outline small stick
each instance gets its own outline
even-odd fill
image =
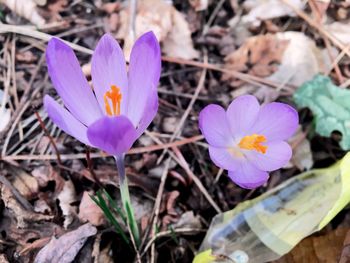
[[[60,154],[56,145],[53,138],[51,136],[46,128],[44,123],[41,118],[38,112],[36,110],[35,112],[36,118],[38,119],[39,123],[45,134],[49,139],[49,140],[53,147],[55,151],[57,159],[58,164],[61,166],[62,164],[61,157],[60,159]]]
[[[160,150],[174,146],[179,146],[184,145],[202,140],[204,137],[201,135],[197,135],[192,137],[183,139],[169,143],[162,144],[161,142],[157,145],[153,145],[142,147],[134,148],[130,150],[127,154],[137,154],[156,151]],[[14,155],[0,156],[0,160],[8,161],[29,160],[53,160],[57,157],[49,154],[44,155]],[[86,153],[79,153],[77,154],[64,154],[60,155],[62,161],[63,160],[82,159],[86,158]],[[96,153],[91,153],[89,158],[102,158],[109,156],[101,152]]]
[[[86,147],[86,158],[89,171],[92,177],[95,181],[96,184],[102,189],[103,189],[103,186],[99,179],[94,171],[93,167],[93,163],[90,155],[90,148],[88,147]]]
[[[160,207],[161,201],[163,194],[164,188],[168,173],[171,157],[169,157],[165,163],[165,166],[162,175],[160,184],[155,203],[154,213],[154,217],[152,225],[151,238],[152,239],[155,237],[156,233],[157,223]],[[152,243],[151,252],[151,257],[150,261],[151,263],[155,262],[155,245],[156,244]]]
[[[180,162],[179,163],[180,166],[185,170],[187,174],[194,182],[200,190],[207,200],[212,206],[216,211],[217,213],[221,213],[222,212],[220,208],[215,202],[210,195],[203,185],[200,180],[192,171],[189,167],[187,162],[183,156],[180,150],[176,147],[172,147],[172,149]]]

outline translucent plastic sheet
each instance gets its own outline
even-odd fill
[[[201,253],[194,259],[195,263],[219,262],[258,263],[275,260],[291,250],[297,243],[307,236],[323,228],[350,200],[350,154],[347,154],[342,160],[329,168],[313,170],[301,174],[287,181],[257,198],[240,204],[233,210],[217,215],[212,222],[200,249]]]

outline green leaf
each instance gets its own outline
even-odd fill
[[[90,197],[101,209],[110,223],[114,226],[115,230],[123,239],[126,243],[130,245],[130,241],[129,241],[122,228],[116,219],[116,218],[110,209],[104,198],[102,196],[101,191],[98,191],[96,194],[97,197],[90,195]],[[106,193],[105,189],[104,192],[105,193]]]
[[[294,100],[299,108],[307,107],[311,109],[315,117],[315,126],[316,132],[323,136],[329,137],[333,131],[339,131],[342,135],[342,139],[340,142],[340,146],[345,150],[350,150],[350,91],[338,87],[332,83],[329,77],[318,75],[314,77],[314,79],[305,83],[298,89],[294,95]]]

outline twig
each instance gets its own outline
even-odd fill
[[[215,18],[222,7],[225,1],[226,0],[220,0],[220,2],[216,4],[216,6],[214,10],[212,11],[210,16],[207,22],[204,26],[203,29],[202,36],[206,34],[207,34],[208,31],[211,25],[214,21]]]
[[[50,135],[48,131],[45,126],[45,125],[37,111],[35,111],[36,118],[37,118],[41,127],[45,134],[48,138],[55,151],[57,159],[57,163],[58,161],[59,165],[62,165],[62,160],[61,162],[60,154],[56,145],[53,138]]]
[[[0,182],[11,190],[12,194],[14,195],[17,200],[23,207],[24,208],[29,211],[33,211],[33,207],[32,206],[18,191],[11,183],[3,174],[0,174]]]
[[[204,138],[202,135],[197,135],[190,138],[187,138],[170,143],[154,145],[144,147],[134,148],[130,150],[127,154],[137,154],[156,151],[175,146],[179,146],[184,145],[198,141]],[[0,156],[0,160],[8,161],[23,160],[53,160],[58,158],[54,155],[46,154],[48,155],[16,155]],[[65,160],[82,159],[86,158],[86,153],[79,153],[77,154],[61,154],[60,156],[61,160]],[[104,158],[110,156],[104,153],[100,152],[96,153],[89,154],[91,158]]]
[[[324,36],[330,40],[333,44],[343,51],[350,57],[350,53],[349,50],[347,50],[345,45],[329,32],[326,30],[314,20],[308,16],[305,12],[297,8],[287,0],[280,0],[287,5],[299,16],[306,21],[309,25],[313,27],[317,30]]]
[[[92,160],[90,156],[90,149],[87,145],[86,150],[86,157],[88,169],[92,177],[98,186],[99,186],[102,190],[103,186],[95,172],[94,172]]]
[[[160,206],[164,188],[168,173],[170,162],[171,158],[169,157],[165,163],[165,165],[161,178],[161,180],[156,199],[154,207],[154,217],[152,225],[151,238],[152,240],[155,236],[157,227],[157,223],[159,212]],[[153,263],[155,259],[155,247],[154,243],[152,243],[151,252],[151,257],[150,262]]]
[[[181,133],[183,126],[188,117],[188,116],[193,108],[194,103],[196,102],[198,96],[202,89],[203,89],[207,72],[206,68],[205,70],[204,68],[201,75],[197,86],[192,98],[188,105],[179,122],[169,141],[170,143],[173,142],[176,137]],[[166,148],[162,153],[158,159],[157,164],[159,164],[163,158],[167,150]],[[206,54],[204,58],[205,63],[207,63],[208,58]]]
[[[187,162],[180,151],[177,147],[172,147],[172,149],[180,161],[180,166],[185,170],[189,177],[193,180],[196,185],[200,190],[207,200],[213,207],[216,211],[217,213],[221,213],[222,212],[218,205],[215,202],[211,197],[201,182],[198,178],[192,171],[189,167]]]
[[[180,59],[171,57],[163,56],[162,60],[168,62],[194,66],[222,72],[228,74],[232,75],[234,77],[251,84],[259,86],[259,85],[264,84],[276,88],[280,86],[280,83],[275,83],[269,80],[257,77],[252,75],[246,74],[239,72],[225,69],[220,66],[207,63],[198,62],[190,60]],[[33,37],[34,38],[40,39],[46,42],[50,40],[52,37],[51,35],[29,28],[21,26],[9,25],[5,24],[1,24],[0,30],[0,34],[5,33],[11,32]],[[92,54],[93,50],[84,47],[67,41],[63,40],[65,43],[75,50],[87,54]],[[292,94],[293,92],[293,85],[288,85],[282,88]],[[346,53],[349,54],[349,52]]]
[[[193,229],[189,228],[181,228],[179,229],[168,230],[166,231],[160,232],[157,234],[152,238],[149,241],[145,247],[144,251],[141,253],[141,257],[143,257],[150,247],[158,238],[167,236],[171,235],[175,233],[180,234],[190,234],[194,232],[203,232],[206,230],[194,228]]]
[[[41,32],[36,30],[31,27],[2,24],[1,22],[0,27],[0,34],[3,33],[15,33],[28,36],[48,42],[53,36],[49,34]],[[93,52],[92,50],[73,43],[63,40],[65,43],[75,50],[78,51],[91,55]]]
[[[180,64],[193,66],[201,68],[204,68],[220,72],[231,75],[234,77],[246,82],[254,85],[259,86],[263,84],[267,85],[271,87],[278,88],[281,86],[281,83],[277,83],[270,80],[247,74],[232,70],[229,70],[222,67],[222,65],[218,65],[207,63],[200,62],[178,58],[164,56],[163,55],[162,60],[167,62]],[[284,90],[289,92],[289,93],[293,94],[296,87],[294,85],[288,84],[283,87]]]

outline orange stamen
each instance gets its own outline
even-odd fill
[[[267,141],[265,136],[256,134],[254,134],[252,135],[243,137],[239,143],[238,146],[242,149],[251,150],[255,150],[258,152],[265,154],[268,147],[261,144],[262,143]]]
[[[104,100],[106,112],[106,114],[110,116],[115,115],[115,116],[120,115],[121,105],[122,95],[119,88],[117,86],[113,85],[112,85],[110,90],[105,93],[104,96]],[[109,102],[110,99],[112,103],[112,110],[109,103]]]

